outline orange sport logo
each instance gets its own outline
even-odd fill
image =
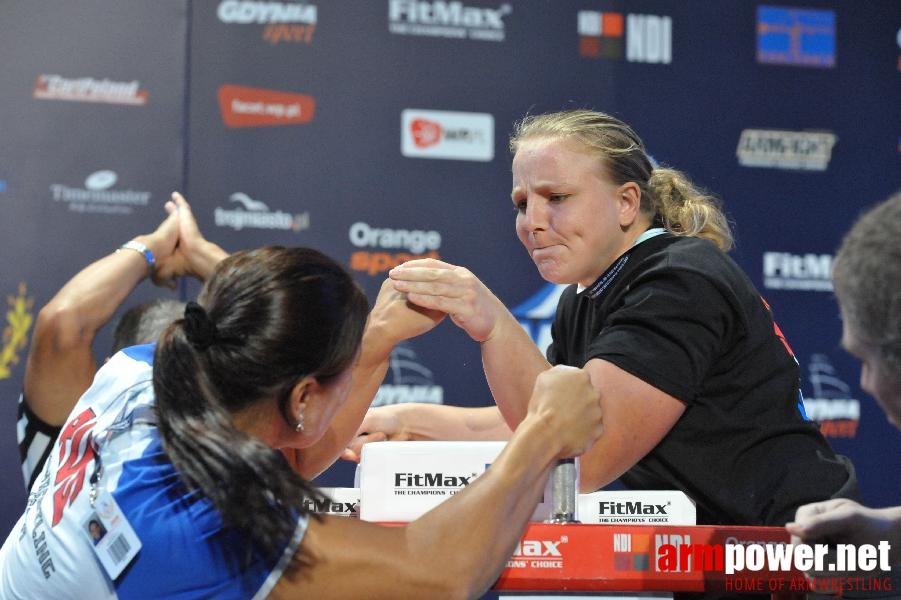
[[[350,259],[350,268],[354,271],[364,272],[371,276],[386,272],[397,265],[411,260],[427,258],[440,259],[439,250],[441,246],[441,234],[434,230],[408,229],[398,229],[382,227],[376,227],[361,221],[351,225],[348,232],[350,242],[361,250],[352,253]]]

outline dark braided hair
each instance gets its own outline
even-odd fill
[[[280,452],[235,428],[231,414],[266,399],[277,398],[282,408],[296,382],[309,375],[326,384],[352,366],[360,345],[369,307],[365,294],[340,265],[315,249],[270,247],[235,253],[220,263],[195,303],[188,303],[184,318],[177,320],[163,333],[155,351],[153,378],[163,447],[187,487],[208,497],[219,511],[225,526],[238,531],[264,552],[278,552],[291,537],[305,498],[321,497],[315,489],[292,470]]]

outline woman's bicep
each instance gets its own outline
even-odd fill
[[[412,560],[407,546],[405,528],[383,526],[351,518],[325,516],[321,520],[311,519],[298,552],[299,566],[283,574],[270,597],[275,599],[308,598],[328,599],[333,598],[403,598],[426,589],[440,579],[439,573],[433,572],[426,577],[417,568],[420,561]]]
[[[605,432],[594,446],[580,458],[581,491],[586,492],[594,491],[616,479],[654,448],[673,427],[685,410],[684,403],[608,361],[600,359],[591,359],[585,365],[593,384],[600,390]]]

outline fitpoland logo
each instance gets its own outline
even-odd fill
[[[313,119],[315,112],[315,99],[309,95],[227,84],[220,87],[218,97],[222,118],[225,125],[231,128],[292,125],[309,123]]]
[[[148,91],[140,89],[139,81],[122,82],[105,79],[96,79],[92,77],[68,78],[53,74],[40,74],[33,91],[33,97],[37,99],[115,104],[126,105],[145,105],[148,100]]]
[[[494,154],[494,119],[492,114],[414,109],[404,109],[401,118],[401,154],[406,157],[480,161],[485,162],[493,160]]]

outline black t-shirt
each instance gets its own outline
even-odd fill
[[[686,404],[686,410],[664,439],[620,479],[633,489],[681,489],[697,503],[698,524],[781,525],[793,519],[797,506],[839,495],[856,498],[858,491],[850,462],[836,456],[814,422],[808,421],[800,405],[799,366],[785,341],[778,335],[769,309],[743,271],[731,259],[707,240],[663,234],[634,246],[597,281],[604,283],[577,294],[576,285],[566,289],[559,303],[547,355],[550,362],[581,367],[592,358],[604,359]]]

